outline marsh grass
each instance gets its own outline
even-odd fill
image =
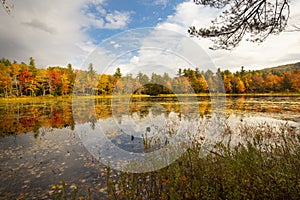
[[[109,190],[108,197],[115,199],[298,199],[300,192],[300,134],[298,129],[284,125],[276,129],[272,129],[267,125],[254,127],[241,127],[246,142],[232,145],[230,139],[225,142],[218,142],[205,157],[198,156],[201,149],[201,144],[195,142],[182,157],[172,164],[165,168],[149,173],[137,174],[121,172],[117,180],[107,182]],[[278,134],[276,138],[274,134]]]
[[[15,102],[31,102],[52,101],[67,100],[80,99],[84,100],[89,99],[95,100],[93,99],[102,99],[121,98],[141,98],[150,97],[150,95],[141,95],[137,94],[127,95],[113,95],[109,94],[111,95],[87,95],[83,96],[77,95],[69,95],[55,96],[51,95],[41,96],[29,97],[31,96],[15,97],[0,97],[0,103]]]
[[[80,99],[101,99],[122,98],[137,98],[156,97],[154,96],[147,95],[141,94],[135,94],[121,95],[111,94],[109,95],[85,95],[87,96],[73,95],[75,96],[69,95],[55,96],[51,95],[41,96],[32,97],[28,96],[20,97],[0,97],[0,103],[13,102],[32,102],[60,100],[72,100],[73,98]],[[155,96],[158,97],[175,97],[184,96],[189,97],[187,96],[196,97],[209,97],[212,95],[231,97],[247,96],[254,97],[299,97],[300,93],[293,93],[290,92],[286,93],[254,93],[232,94],[225,94],[221,93],[213,94],[208,93],[190,94],[162,94]]]
[[[224,129],[223,137],[228,139],[217,142],[211,150],[204,156],[200,156],[201,147],[201,143],[194,141],[191,146],[177,161],[162,169],[147,173],[132,173],[115,171],[107,166],[106,173],[105,199],[110,199],[178,199],[299,199],[300,189],[300,135],[299,128],[291,127],[286,124],[275,128],[266,124],[262,124],[254,127],[246,125],[239,127],[244,142],[233,144],[231,139],[232,133],[230,129]],[[52,194],[53,199],[91,199],[92,195],[90,190],[82,198],[77,195],[78,189],[74,187],[66,196],[66,185],[63,181],[61,186],[54,186],[55,191]]]

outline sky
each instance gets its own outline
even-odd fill
[[[269,37],[264,43],[258,44],[244,41],[232,51],[220,50],[213,51],[208,48],[212,45],[211,40],[190,38],[187,32],[189,26],[206,27],[221,11],[197,5],[191,1],[175,0],[53,0],[8,0],[13,6],[12,12],[9,16],[1,6],[0,11],[0,56],[20,62],[29,62],[29,57],[34,57],[37,67],[60,66],[66,66],[69,62],[76,68],[86,68],[88,62],[96,61],[96,66],[102,65],[98,71],[109,72],[109,65],[120,66],[121,70],[129,73],[146,70],[150,72],[157,68],[171,71],[175,69],[190,65],[201,69],[214,68],[228,69],[232,71],[239,70],[243,65],[247,71],[291,63],[300,62],[300,32],[287,32]],[[292,1],[289,26],[295,24],[300,25],[300,1]]]

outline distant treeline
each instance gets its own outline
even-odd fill
[[[28,64],[24,63],[11,62],[10,60],[3,58],[0,61],[0,96],[5,97],[34,96],[53,96],[68,95],[74,93],[79,94],[94,94],[98,95],[115,93],[126,94],[148,94],[148,95],[188,93],[192,92],[197,93],[220,92],[225,91],[227,93],[259,93],[282,92],[300,92],[300,72],[299,68],[290,68],[286,71],[282,70],[264,70],[246,71],[241,66],[241,70],[233,73],[228,70],[222,71],[220,69],[215,73],[210,70],[204,71],[197,69],[179,69],[175,77],[171,77],[168,73],[161,74],[152,73],[151,77],[141,72],[137,73],[137,77],[131,74],[123,75],[118,67],[113,75],[107,74],[97,74],[92,64],[90,64],[88,70],[74,70],[70,63],[66,68],[55,66],[44,69],[37,68],[33,58],[31,57]]]

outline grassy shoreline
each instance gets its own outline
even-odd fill
[[[239,128],[244,135],[245,143],[233,144],[230,139],[218,142],[217,141],[206,156],[200,156],[201,148],[201,144],[197,143],[193,143],[189,149],[175,162],[165,168],[149,173],[136,174],[121,172],[117,179],[110,177],[110,169],[107,170],[107,177],[108,198],[121,199],[142,199],[146,197],[148,199],[249,199],[298,199],[300,188],[300,176],[298,172],[300,165],[300,136],[296,129],[286,126],[282,126],[280,130],[270,129],[266,131],[267,125],[255,127],[247,126]],[[234,133],[229,130],[225,130],[223,133],[225,137]],[[268,135],[277,135],[277,139],[268,137]]]
[[[67,100],[71,100],[75,98],[78,99],[105,99],[114,98],[119,97],[117,98],[123,97],[121,98],[131,97],[131,96],[135,98],[144,97],[151,97],[148,95],[122,95],[118,96],[110,95],[97,95],[79,96],[74,97],[71,95],[66,95],[62,96],[46,96],[28,97],[5,97],[0,98],[0,102],[30,102],[49,101],[54,101]]]
[[[298,131],[287,126],[282,126],[280,130],[270,129],[266,132],[267,125],[263,125],[259,127],[244,126],[239,128],[244,134],[245,142],[233,145],[230,143],[230,139],[225,142],[217,142],[210,149],[207,155],[201,156],[200,152],[202,148],[201,144],[197,142],[193,143],[189,149],[177,160],[166,167],[155,171],[144,173],[132,173],[113,170],[108,166],[103,174],[107,178],[101,194],[103,199],[155,199],[159,200],[176,199],[284,199],[299,199],[300,183],[300,176],[299,172],[300,162],[300,136]],[[52,186],[52,199],[60,199],[63,197],[75,200],[78,189],[67,191],[59,189],[60,187],[67,188],[63,180],[62,184],[57,187]],[[83,199],[97,199],[99,192],[83,191],[79,192]],[[226,129],[223,134],[228,136],[233,133]],[[269,135],[277,135],[277,138],[269,138]]]
[[[119,98],[145,98],[149,97],[153,98],[158,97],[156,98],[168,97],[172,98],[173,97],[185,96],[196,97],[206,97],[215,96],[209,93],[202,93],[200,94],[161,94],[156,96],[144,95],[139,95],[135,94],[131,95],[97,95],[77,96],[74,98],[79,99],[98,99]],[[63,100],[72,100],[74,97],[71,95],[66,95],[62,96],[43,96],[31,97],[25,96],[27,97],[2,97],[0,98],[0,102],[29,102],[49,101],[58,100],[56,101]],[[216,94],[216,96],[237,97],[300,97],[300,93],[246,93],[242,94]]]

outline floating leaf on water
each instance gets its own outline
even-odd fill
[[[70,187],[70,189],[74,190],[78,188],[77,187],[75,184],[72,184]]]
[[[100,176],[100,177],[104,177],[105,175],[105,173],[101,173]]]
[[[101,189],[98,191],[103,193],[107,191],[107,187],[105,187]]]
[[[24,189],[28,187],[28,185],[24,185],[23,184],[22,189]]]
[[[24,199],[25,196],[22,192],[17,199],[18,200]]]

